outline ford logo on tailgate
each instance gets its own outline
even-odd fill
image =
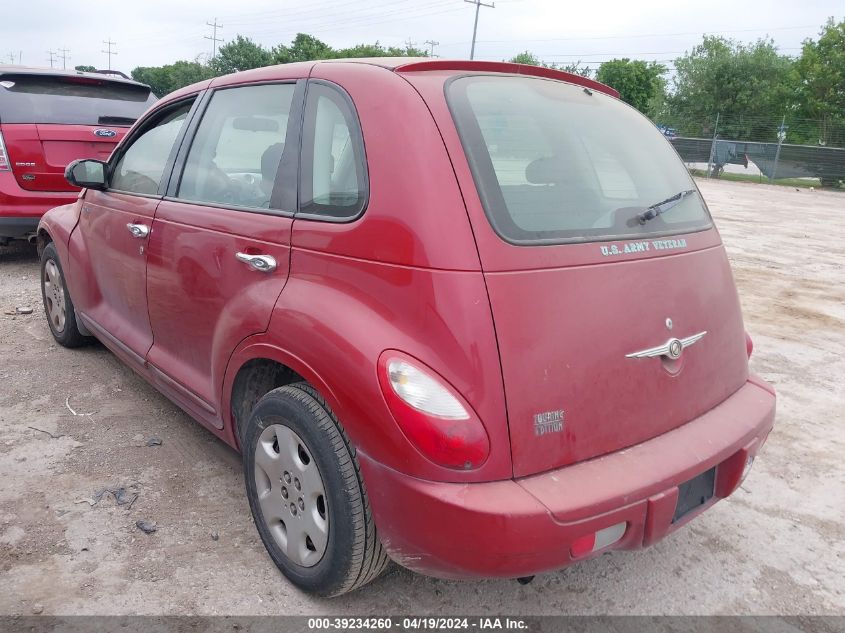
[[[116,131],[109,129],[102,128],[94,130],[94,136],[109,138],[116,136]]]

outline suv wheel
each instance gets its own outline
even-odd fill
[[[73,304],[65,282],[62,267],[54,245],[51,241],[44,249],[41,256],[41,288],[45,312],[51,332],[55,340],[61,345],[68,348],[78,347],[89,342],[89,338],[82,335],[78,328]]]
[[[321,596],[335,596],[355,589],[375,579],[387,567],[389,560],[377,537],[354,450],[340,424],[323,399],[309,384],[298,383],[277,388],[261,398],[254,408],[243,434],[244,473],[248,498],[258,532],[272,559],[286,577],[302,590]]]

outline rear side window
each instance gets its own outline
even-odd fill
[[[328,219],[343,220],[352,219],[364,210],[368,193],[368,183],[363,141],[358,119],[348,96],[337,88],[326,84],[311,82],[308,87],[303,130],[303,142],[301,158],[300,213],[323,216]]]
[[[198,127],[188,154],[177,194],[179,199],[216,204],[262,209],[270,207],[275,182],[283,154],[297,151],[296,143],[287,143],[288,121],[295,89],[295,83],[248,86],[219,90],[214,93]]]
[[[147,87],[136,84],[118,82],[90,77],[3,74],[0,78],[0,123],[64,124],[130,126],[156,99]]]
[[[562,82],[536,78],[505,76],[471,76],[457,78],[447,85],[447,98],[484,208],[493,227],[505,240],[519,244],[557,243],[673,234],[704,229],[711,224],[705,205],[698,195],[686,195],[681,202],[643,225],[636,218],[648,208],[683,191],[695,190],[695,185],[671,146],[645,117],[622,102],[601,93]]]

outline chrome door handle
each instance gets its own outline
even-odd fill
[[[241,252],[237,252],[235,255],[236,259],[247,264],[253,269],[262,272],[270,272],[276,269],[277,265],[276,259],[274,257],[267,255],[253,255]]]
[[[136,224],[130,223],[126,225],[129,231],[133,237],[138,238],[146,238],[149,234],[149,227],[143,224]]]

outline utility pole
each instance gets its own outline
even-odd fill
[[[490,8],[495,8],[495,4],[491,2],[489,4],[481,2],[481,0],[465,0],[465,2],[476,5],[471,51],[470,60],[474,60],[474,55],[476,42],[476,38],[479,14],[480,9],[482,6]]]
[[[51,70],[54,66],[54,62],[55,52],[51,50],[50,49],[47,53],[49,56],[49,61]]]
[[[439,42],[431,40],[426,40],[424,43],[430,46],[430,55],[431,57],[435,57],[434,50],[437,45],[439,45]]]
[[[784,115],[780,126],[777,135],[778,142],[776,152],[769,182],[773,184],[776,174],[782,145],[786,137],[785,115]]]
[[[112,69],[111,59],[113,55],[117,55],[117,52],[112,50],[112,46],[117,44],[113,41],[111,41],[110,39],[102,42],[108,46],[107,50],[101,50],[101,52],[108,55],[108,70]]]
[[[61,54],[60,56],[62,60],[63,68],[64,69],[66,69],[66,64],[67,60],[70,56],[67,54],[71,51],[68,49],[67,49],[62,48],[58,49]]]
[[[206,22],[206,26],[207,25],[213,28],[213,32],[212,36],[204,36],[204,39],[210,39],[213,43],[213,48],[212,59],[216,57],[216,53],[217,43],[225,41],[221,38],[217,38],[217,29],[222,27],[223,25],[217,23],[216,16],[213,23]]]
[[[10,53],[9,56],[10,63],[13,64],[15,63],[15,57],[16,57],[14,53]]]
[[[707,172],[706,174],[707,178],[712,178],[712,173],[715,154],[716,145],[720,115],[717,111],[717,115],[714,127],[713,136],[711,143],[711,148],[709,157],[708,162]]]

